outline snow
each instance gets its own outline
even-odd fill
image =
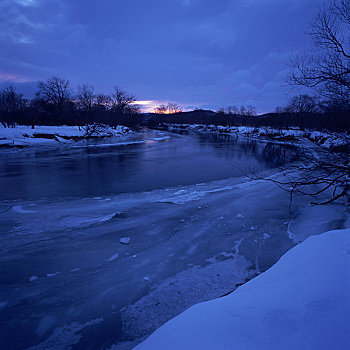
[[[178,128],[209,133],[220,133],[237,135],[241,135],[247,137],[259,137],[260,140],[266,138],[276,143],[280,140],[285,144],[291,141],[302,141],[309,140],[320,145],[325,148],[330,149],[348,144],[348,138],[342,133],[326,131],[298,130],[297,128],[288,130],[284,129],[275,129],[271,127],[267,127],[229,126],[201,125],[202,124],[167,124],[169,130]]]
[[[121,312],[121,316],[123,323],[123,331],[128,335],[141,337],[148,334],[158,328],[168,320],[173,317],[170,315],[177,315],[185,309],[199,301],[208,300],[231,291],[235,285],[244,282],[246,276],[246,268],[250,265],[241,255],[236,261],[233,259],[227,259],[223,261],[213,261],[203,268],[197,265],[192,265],[187,269],[167,279],[152,287],[151,292],[140,299],[135,304],[125,307]],[[154,280],[154,276],[146,275],[150,280]],[[221,289],[224,284],[225,288]]]
[[[114,147],[130,145],[138,144],[142,144],[148,141],[144,140],[141,140],[139,141],[129,141],[123,142],[117,143],[119,142],[113,143],[106,143],[98,144],[80,145],[74,146],[72,147],[79,148],[93,148],[110,147]]]
[[[71,346],[67,347],[67,343],[71,345],[78,343],[82,336],[80,333],[85,327],[90,327],[97,324],[101,323],[103,320],[103,318],[98,318],[89,321],[83,324],[77,322],[57,328],[53,332],[46,340],[35,346],[28,348],[28,350],[49,349],[60,349],[71,348]],[[47,329],[54,324],[56,320],[53,317],[47,316],[42,319],[42,328],[38,328],[39,333],[42,329]]]
[[[120,243],[125,244],[129,244],[130,242],[130,238],[128,237],[124,237],[120,239]]]
[[[65,139],[57,135],[55,135],[55,138],[58,142],[63,143],[68,143],[72,142],[72,141]]]
[[[170,136],[165,136],[163,137],[151,138],[151,140],[158,141],[167,140],[165,139],[170,139]]]
[[[49,273],[45,275],[48,277],[54,277],[62,273],[63,272],[56,272],[54,273]]]
[[[0,141],[0,145],[9,145],[13,142],[12,141],[4,139],[3,139],[1,140]]]
[[[316,236],[312,236],[286,253],[273,267],[242,286],[228,296],[195,305],[175,318],[168,322],[137,347],[137,349],[242,349],[247,350],[302,349],[350,349],[350,283],[348,278],[350,265],[350,229],[332,231]]]
[[[80,270],[80,268],[76,268],[74,269],[73,269],[69,272],[73,272],[71,273],[76,272]]]
[[[191,188],[192,189],[183,189],[178,191],[174,193],[172,197],[167,197],[155,200],[152,202],[166,203],[170,203],[183,205],[189,202],[194,201],[200,200],[201,198],[214,193],[227,191],[232,190],[235,186],[224,186],[222,187],[208,188],[200,190]],[[200,183],[195,186],[200,187]],[[239,185],[234,185],[237,186]]]
[[[17,212],[18,213],[24,214],[31,213],[35,213],[35,211],[27,210],[23,209],[23,207],[19,205],[14,206],[12,207],[13,211]]]
[[[37,126],[33,129],[29,126],[18,125],[13,128],[6,128],[0,125],[0,145],[25,146],[43,144],[54,144],[56,143],[69,144],[73,142],[65,138],[80,137],[84,137],[86,133],[84,129],[77,126]],[[129,128],[124,126],[118,126],[115,128],[106,128],[106,130],[95,135],[99,137],[114,136],[121,136],[130,132]],[[45,134],[46,138],[38,137],[39,134]]]
[[[28,227],[23,227],[19,230],[21,234],[26,234],[27,229],[32,230],[36,226],[47,225],[45,229],[40,230],[37,232],[42,232],[49,229],[50,225],[51,227],[55,226],[62,229],[69,230],[103,224],[109,222],[116,217],[118,217],[118,213],[113,213],[107,214],[101,213],[101,216],[96,216],[92,211],[90,215],[85,214],[81,214],[78,207],[78,212],[75,214],[71,212],[64,215],[59,219],[59,222],[55,222],[51,221],[54,217],[46,217],[47,222],[43,222],[39,223],[44,219],[40,216],[44,213],[41,213],[34,216],[30,216],[28,223]],[[28,211],[21,211],[13,210],[17,213],[31,213]],[[42,209],[41,206],[38,206],[38,212]],[[23,217],[22,221],[26,220]]]
[[[114,218],[117,214],[118,213],[111,213],[113,214],[109,214],[103,217],[99,218],[96,222],[105,222],[110,220]]]
[[[113,261],[118,258],[119,254],[120,253],[116,253],[114,254],[108,259],[106,260],[109,261]]]

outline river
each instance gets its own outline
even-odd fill
[[[305,229],[321,214],[322,224],[312,224],[311,235],[342,226],[344,209],[325,210],[312,208],[305,197],[297,196],[291,207],[288,194],[269,181],[249,178],[251,174],[272,176],[280,173],[280,169],[298,156],[298,148],[291,146],[260,142],[228,135],[172,133],[146,129],[125,137],[53,146],[37,147],[14,151],[2,150],[0,154],[0,272],[0,349],[130,349],[162,324],[195,303],[221,296],[270,267],[299,240],[305,239]]]

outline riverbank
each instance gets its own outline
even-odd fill
[[[214,133],[232,135],[257,139],[261,141],[265,141],[279,143],[305,144],[305,141],[311,142],[328,150],[344,152],[348,150],[349,146],[349,135],[345,133],[340,133],[324,131],[302,130],[294,128],[288,129],[276,129],[269,127],[228,126],[193,124],[164,124],[162,128],[172,131],[193,131],[205,133]],[[88,139],[104,138],[116,136],[118,137],[126,135],[132,132],[129,127],[121,125],[114,127],[100,126],[94,130],[94,126],[81,127],[77,126],[37,126],[33,129],[29,126],[19,125],[13,128],[6,128],[0,125],[0,147],[9,148],[21,148],[33,145],[68,143]]]
[[[339,133],[326,131],[302,130],[296,128],[286,129],[276,129],[269,127],[228,126],[193,124],[164,124],[164,127],[169,131],[174,130],[178,131],[183,130],[211,133],[227,134],[252,138],[256,138],[263,141],[275,142],[303,144],[307,141],[310,141],[326,149],[334,151],[343,151],[349,147],[349,135],[345,133]]]
[[[84,127],[74,126],[37,126],[33,129],[29,126],[19,125],[13,128],[6,128],[0,125],[0,147],[10,148],[14,147],[21,148],[29,146],[46,144],[49,145],[61,143],[68,143],[85,139],[94,138],[103,138],[115,136],[123,136],[130,133],[131,131],[128,127],[120,125],[113,128],[105,126],[100,126],[94,129],[93,126]]]
[[[347,279],[350,263],[350,228],[327,232],[320,235],[311,237],[285,254],[273,267],[240,287],[228,296],[199,304],[192,307],[167,323],[136,348],[138,349],[234,349],[308,349],[350,349],[350,330],[349,326],[350,316],[350,285]]]

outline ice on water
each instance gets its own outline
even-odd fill
[[[1,309],[7,309],[19,331],[28,331],[28,338],[33,337],[43,344],[69,346],[76,343],[85,324],[97,332],[115,323],[119,325],[121,331],[116,343],[131,340],[135,344],[164,323],[195,303],[221,296],[234,290],[241,284],[273,265],[286,251],[308,236],[343,226],[346,216],[345,209],[338,205],[327,211],[321,207],[311,207],[307,198],[296,196],[290,209],[288,193],[281,192],[272,182],[256,181],[231,178],[223,180],[138,193],[126,193],[109,197],[26,201],[17,201],[7,217],[9,221],[0,239],[3,249],[0,259],[1,267],[7,271],[8,281],[2,295]],[[28,311],[28,321],[39,334],[32,334],[19,322],[21,310],[19,303]],[[11,336],[12,329],[5,329],[6,335]],[[18,263],[22,267],[18,273]],[[14,278],[13,269],[17,271]],[[105,315],[110,315],[107,321]]]

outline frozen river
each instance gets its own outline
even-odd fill
[[[274,264],[283,253],[310,234],[316,234],[332,228],[341,228],[345,215],[341,206],[327,208],[310,206],[306,198],[296,196],[293,206],[289,206],[289,195],[270,182],[250,179],[247,174],[262,171],[271,176],[276,176],[286,161],[290,161],[298,152],[293,147],[240,139],[225,135],[178,134],[147,130],[124,138],[42,148],[38,147],[16,151],[0,151],[0,315],[0,349],[129,349],[169,319],[195,303],[224,295]]]

